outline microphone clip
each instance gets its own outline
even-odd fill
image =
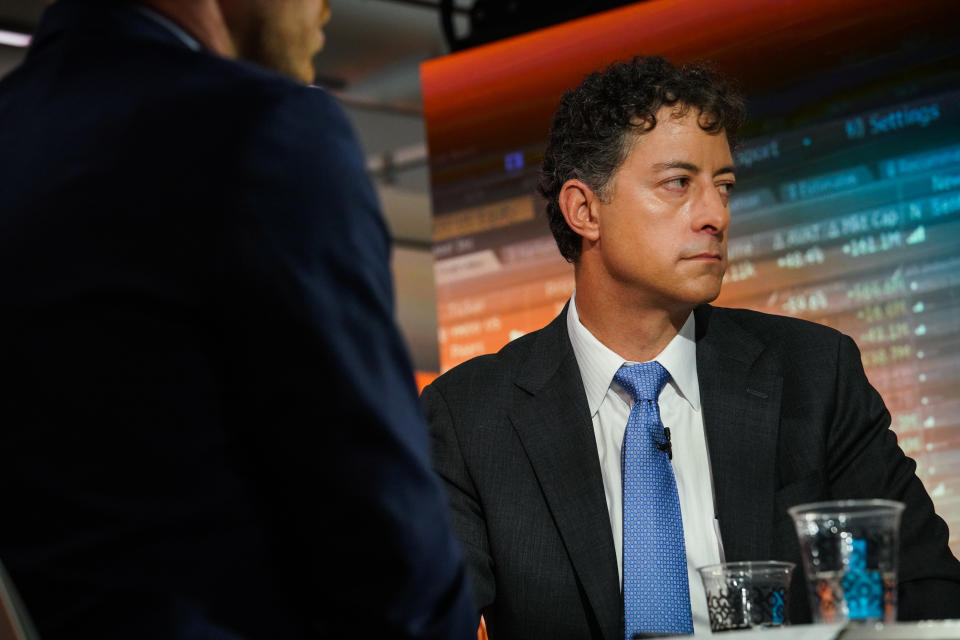
[[[668,459],[672,461],[672,448],[670,430],[668,427],[664,427],[665,442],[654,443],[657,449],[668,454]]]

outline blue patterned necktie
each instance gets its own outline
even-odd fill
[[[670,376],[666,369],[656,361],[620,367],[613,378],[635,401],[627,422],[622,449],[623,507],[623,589],[626,640],[638,633],[693,634],[682,519],[676,482],[668,454],[656,447],[665,440],[657,399]]]

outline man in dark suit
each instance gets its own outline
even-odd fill
[[[324,0],[216,0],[129,2],[62,0],[47,9],[25,62],[0,83],[0,447],[0,555],[44,638],[312,638],[317,637],[466,638],[476,634],[463,559],[451,530],[440,483],[429,468],[427,436],[406,351],[394,323],[388,237],[360,151],[343,112],[326,92],[305,86],[328,12]]]
[[[960,617],[960,566],[947,547],[948,532],[890,429],[889,413],[865,377],[855,343],[832,329],[798,320],[708,306],[718,295],[725,267],[730,192],[736,179],[729,144],[743,116],[743,103],[718,77],[699,67],[676,68],[662,59],[637,59],[589,76],[580,87],[565,94],[555,115],[539,185],[561,254],[575,265],[576,290],[573,299],[549,326],[512,342],[496,354],[475,358],[440,377],[421,395],[431,423],[435,466],[446,481],[456,528],[467,555],[480,612],[485,616],[491,638],[619,640],[637,633],[686,633],[708,629],[706,604],[695,567],[720,561],[783,559],[800,564],[800,551],[786,509],[799,503],[841,498],[887,498],[904,502],[899,590],[901,618]],[[811,620],[802,570],[795,572],[789,611],[794,623]],[[643,381],[656,378],[652,391],[642,391]]]

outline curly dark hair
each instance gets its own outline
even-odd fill
[[[630,61],[615,63],[604,70],[588,75],[579,87],[565,92],[555,113],[539,178],[538,191],[547,200],[546,211],[550,227],[563,258],[576,264],[581,254],[581,237],[568,226],[559,207],[558,198],[563,184],[570,179],[582,179],[602,200],[609,196],[606,192],[611,178],[627,156],[635,134],[648,132],[657,125],[655,114],[664,106],[676,106],[678,115],[683,115],[691,108],[698,110],[700,127],[711,135],[725,132],[732,146],[745,116],[746,109],[742,96],[722,77],[707,66],[688,65],[678,68],[662,57],[637,57]]]

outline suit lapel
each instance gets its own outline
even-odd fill
[[[766,346],[754,335],[746,331],[723,310],[703,305],[696,310],[698,374],[704,422],[713,476],[717,514],[727,560],[770,559],[773,552],[771,545],[773,501],[782,376],[773,359],[760,357]]]
[[[579,371],[566,330],[566,311],[539,333],[528,361],[515,383],[523,390],[511,410],[510,416],[539,482],[574,569],[606,639],[611,640],[621,637],[622,603],[616,559],[592,423]]]

